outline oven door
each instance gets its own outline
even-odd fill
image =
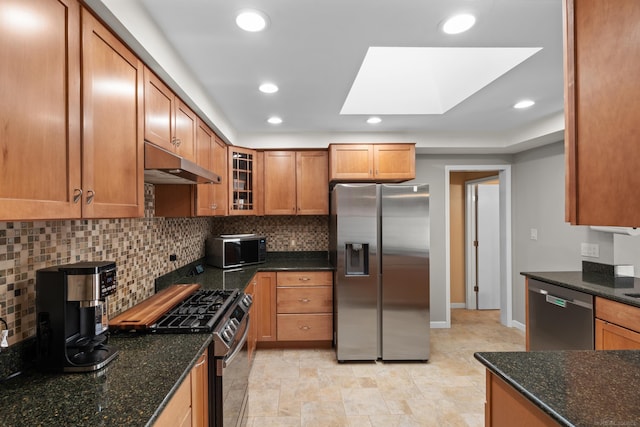
[[[248,352],[247,340],[249,329],[250,319],[248,314],[240,324],[236,334],[237,338],[226,356],[215,358],[214,391],[215,408],[213,418],[215,427],[239,427],[247,424],[247,416],[246,412],[247,406],[249,376],[251,367]]]

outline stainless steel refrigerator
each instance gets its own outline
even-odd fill
[[[331,193],[330,240],[330,257],[335,270],[334,284],[335,336],[337,361],[362,360],[406,360],[425,361],[429,359],[430,314],[429,309],[429,186],[424,184],[336,184]]]

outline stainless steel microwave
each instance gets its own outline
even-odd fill
[[[266,237],[253,234],[238,234],[236,235],[223,235],[216,237],[208,238],[206,242],[206,264],[221,268],[228,268],[261,263],[266,261]]]

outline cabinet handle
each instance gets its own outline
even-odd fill
[[[81,198],[83,191],[80,189],[76,189],[78,188],[74,189],[73,202],[73,203],[77,204]]]
[[[299,281],[305,281],[305,282],[310,280],[310,278],[305,276],[303,276],[299,278]]]
[[[181,144],[181,139],[176,139],[176,147],[179,147]]]
[[[200,367],[200,366],[204,365],[204,363],[208,360],[205,358],[203,358],[203,360],[195,365],[194,368]]]
[[[306,331],[310,330],[312,328],[306,325],[302,325],[304,326],[300,326],[299,329]]]
[[[88,205],[92,203],[93,199],[95,196],[95,192],[92,190],[87,190],[87,197],[86,204]]]
[[[310,301],[310,299],[306,298],[302,298],[298,299],[299,302],[304,303],[309,303]]]
[[[213,204],[212,206],[211,204],[211,209],[216,210],[217,208],[217,204]]]
[[[174,137],[172,137],[171,142],[172,145],[176,146],[176,141],[178,140]]]

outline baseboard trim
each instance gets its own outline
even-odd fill
[[[466,308],[466,303],[451,303],[450,305],[451,309],[462,309]]]
[[[450,324],[448,322],[444,321],[431,321],[430,323],[430,327],[433,329],[450,328]]]
[[[524,332],[526,332],[526,325],[520,322],[513,320],[512,319],[511,326]]]

